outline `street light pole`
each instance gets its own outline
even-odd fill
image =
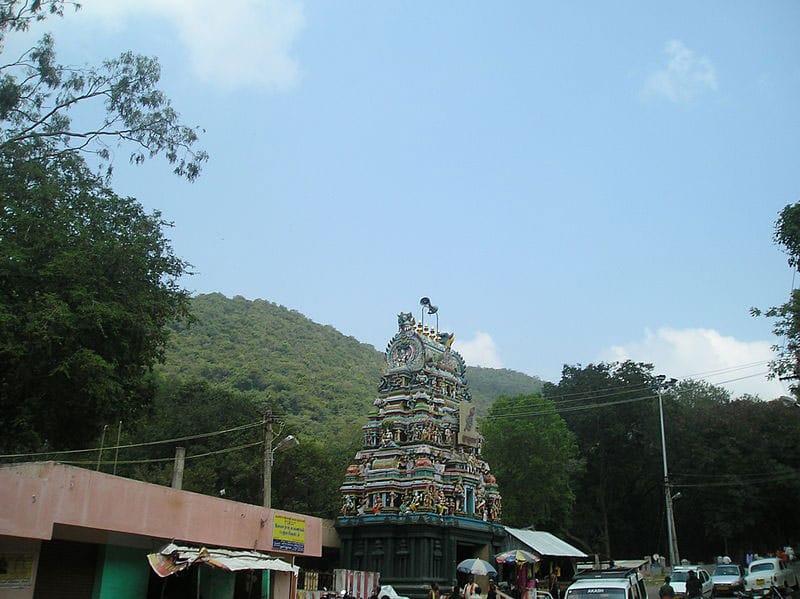
[[[263,424],[264,428],[263,466],[263,506],[268,509],[271,508],[271,489],[272,467],[273,456],[272,445],[272,439],[273,435],[272,426],[273,421],[272,412],[269,410],[265,412]]]
[[[290,448],[299,444],[298,439],[293,435],[289,435],[283,439],[273,448],[272,443],[273,443],[274,433],[272,427],[273,423],[278,422],[277,418],[273,416],[271,410],[266,410],[263,421],[264,429],[263,468],[263,507],[271,509],[271,495],[272,469],[275,452]],[[283,430],[282,421],[278,433]]]
[[[670,485],[668,472],[663,407],[663,393],[664,389],[673,385],[677,382],[676,379],[665,380],[665,375],[660,375],[657,377],[658,383],[658,392],[663,468],[663,472],[667,528],[668,546],[670,561],[670,566],[674,567],[680,559],[678,550],[673,510],[673,498]]]

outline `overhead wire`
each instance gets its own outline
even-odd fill
[[[107,446],[85,449],[68,450],[28,453],[6,454],[0,455],[0,459],[52,456],[69,455],[73,454],[132,448],[158,445],[192,440],[217,436],[248,429],[263,425],[263,421],[257,421],[257,422],[205,433],[154,441],[120,445]]]
[[[96,460],[65,460],[61,463],[70,464],[112,464],[125,465],[151,463],[166,462],[172,462],[176,458],[172,457],[143,459],[135,460],[104,460],[99,462]],[[263,445],[263,440],[255,442],[193,455],[189,454],[185,455],[185,460],[189,460],[199,458],[236,451],[256,446]]]
[[[670,485],[675,488],[692,488],[721,487],[750,486],[756,484],[761,485],[776,482],[782,482],[795,479],[800,478],[800,473],[793,473],[777,475],[766,473],[763,478],[740,481],[718,482],[694,483],[675,483],[671,482]]]

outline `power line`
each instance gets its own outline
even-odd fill
[[[634,392],[638,390],[643,390],[642,386],[621,389],[617,392],[605,395],[591,395],[561,402],[554,402],[551,395],[542,397],[553,402],[553,407],[542,407],[541,409],[527,412],[520,411],[518,407],[496,414],[489,414],[483,419],[490,420],[512,417],[535,416],[543,416],[555,414],[567,413],[589,409],[593,409],[641,401],[648,399],[656,399],[657,395],[653,394],[620,400],[597,403],[593,400],[601,399]],[[761,376],[768,372],[760,372],[723,381],[720,384]],[[565,403],[577,401],[593,402],[580,405],[568,406],[564,407]]]
[[[722,374],[734,371],[741,370],[769,363],[768,359],[759,361],[712,370],[700,372],[683,376],[681,379],[693,379],[698,377],[702,379],[708,378],[716,374]]]
[[[678,473],[673,475],[678,477],[693,478],[691,477],[702,478],[718,478],[722,479],[727,478],[745,479],[756,478],[762,478],[766,476],[782,476],[787,474],[787,469],[791,469],[788,467],[784,467],[782,472],[755,472],[739,474],[741,473],[715,474],[691,473]]]
[[[671,483],[671,487],[682,488],[690,488],[695,487],[699,488],[710,487],[722,487],[751,486],[754,484],[764,484],[772,482],[782,482],[790,480],[794,480],[800,478],[800,474],[795,473],[776,476],[777,475],[771,475],[758,479],[755,478],[741,481],[719,482],[697,483],[691,483],[679,484]]]
[[[239,450],[262,445],[264,441],[257,441],[255,442],[194,455],[186,455],[185,460],[195,459]],[[114,464],[123,465],[168,462],[174,461],[174,456],[170,457],[134,460],[123,460],[117,461],[109,460],[101,461],[100,464]],[[89,461],[85,460],[67,460],[60,462],[66,464],[98,464],[96,460]]]
[[[262,426],[263,421],[256,422],[227,429],[175,438],[155,441],[113,446],[98,447],[89,449],[83,449],[30,453],[8,454],[0,455],[0,459],[27,457],[34,457],[67,455],[81,453],[94,452],[121,449],[150,446],[198,439],[216,436]]]
[[[644,396],[600,403],[595,403],[584,405],[572,406],[560,409],[556,406],[543,408],[537,411],[525,412],[513,412],[498,414],[491,414],[485,417],[486,420],[491,420],[511,417],[534,416],[540,416],[549,415],[593,409],[642,401],[649,399],[656,399],[656,395],[649,394]]]

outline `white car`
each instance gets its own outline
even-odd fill
[[[718,564],[712,573],[713,592],[716,597],[724,594],[734,595],[739,591],[743,590],[744,581],[741,569],[738,564]]]
[[[752,561],[744,580],[744,590],[753,597],[761,597],[771,594],[771,590],[774,586],[782,592],[792,587],[796,590],[800,588],[797,576],[792,568],[779,558],[765,558]]]
[[[675,599],[687,599],[686,584],[690,571],[694,571],[697,575],[701,584],[702,597],[706,599],[710,599],[713,592],[713,583],[709,574],[704,568],[694,565],[687,565],[685,566],[677,566],[673,568],[671,575],[671,584],[675,593]]]

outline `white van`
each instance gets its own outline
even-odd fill
[[[613,569],[606,570],[593,570],[579,574],[565,592],[563,599],[647,599],[647,594],[643,578],[637,570]]]

